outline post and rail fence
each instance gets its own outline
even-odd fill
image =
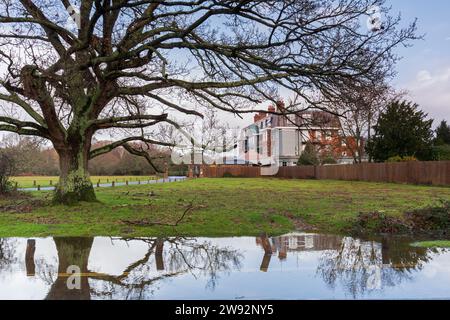
[[[92,181],[93,186],[97,188],[122,186],[137,185],[158,183],[175,182],[184,181],[186,178],[183,176],[170,176],[166,174],[158,174],[151,176],[118,177],[114,177],[95,179],[95,181]],[[55,188],[54,180],[50,180],[45,178],[35,179],[32,178],[28,180],[22,179],[19,181],[13,181],[13,186],[16,191],[45,191],[54,190]]]

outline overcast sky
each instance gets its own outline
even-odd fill
[[[392,83],[397,89],[406,90],[410,93],[410,99],[419,104],[421,109],[428,113],[431,118],[435,119],[434,126],[437,126],[443,118],[450,124],[450,20],[449,16],[450,10],[450,0],[387,0],[387,4],[392,6],[392,16],[401,13],[403,23],[407,24],[417,18],[418,22],[418,34],[424,34],[424,39],[413,42],[413,47],[397,49],[398,54],[404,57],[396,67],[398,74]],[[252,122],[253,114],[243,115],[243,120],[231,114],[222,115],[222,119],[229,123],[231,127],[243,127]],[[268,103],[264,103],[262,107],[266,108]]]
[[[397,66],[398,75],[393,82],[397,88],[409,90],[412,99],[420,105],[421,109],[428,113],[431,118],[435,119],[435,127],[443,119],[450,123],[450,0],[388,0],[391,4],[394,12],[401,12],[404,23],[418,18],[418,34],[424,34],[424,40],[415,41],[412,47],[399,49],[398,53],[404,57]]]
[[[442,119],[450,123],[450,0],[387,0],[386,4],[392,6],[391,15],[401,14],[402,22],[405,26],[417,18],[418,34],[424,36],[423,40],[413,41],[411,47],[399,47],[396,51],[402,58],[396,67],[398,75],[392,80],[392,84],[395,88],[409,92],[408,99],[418,103],[423,110],[434,120],[434,128],[438,125]],[[231,115],[223,115],[234,126],[240,126],[252,121],[252,115],[244,115],[244,120],[240,120]]]

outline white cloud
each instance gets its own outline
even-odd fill
[[[423,70],[418,72],[414,80],[404,87],[409,91],[411,100],[419,104],[422,110],[429,114],[429,117],[435,119],[435,126],[443,119],[446,119],[450,123],[450,66],[448,67],[433,71]]]
[[[419,72],[418,73],[416,77],[416,82],[417,82],[415,86],[412,87],[416,87],[417,85],[422,86],[426,86],[428,87],[434,85],[445,84],[449,82],[450,80],[450,67],[448,68],[444,68],[438,71],[433,73],[427,70],[423,70]],[[450,87],[447,88],[450,89]]]
[[[416,77],[416,80],[421,83],[426,82],[428,82],[432,80],[432,78],[431,73],[427,70],[423,70],[419,72]]]

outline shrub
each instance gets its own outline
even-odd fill
[[[319,164],[319,160],[317,154],[317,153],[314,147],[311,143],[307,143],[303,152],[300,156],[297,164],[299,165],[303,165],[307,166],[312,165],[317,165]]]
[[[406,218],[415,230],[428,231],[442,230],[446,230],[450,229],[450,201],[444,202],[443,202],[442,206],[429,207],[408,212],[405,215]]]
[[[226,172],[223,174],[223,178],[232,178],[233,176],[230,172]]]
[[[324,157],[321,162],[322,165],[330,165],[337,164],[337,162],[335,158],[330,155],[327,155],[329,156]]]
[[[0,194],[5,194],[9,193],[13,190],[13,186],[11,180],[10,182],[10,177],[12,174],[14,170],[14,157],[4,150],[0,150]]]
[[[433,147],[434,155],[435,160],[442,161],[446,161],[450,160],[450,145],[446,144],[437,146]]]
[[[396,234],[403,233],[424,234],[432,232],[434,234],[446,234],[450,228],[450,201],[443,201],[441,206],[432,206],[420,209],[413,210],[405,213],[400,217],[389,216],[381,212],[361,213],[357,217],[349,231],[355,234],[376,234],[383,233]]]
[[[369,213],[360,213],[353,224],[350,231],[353,234],[377,234],[384,233],[389,234],[404,233],[409,231],[408,227],[401,219],[389,216],[383,213],[379,212],[371,212]]]
[[[417,158],[416,158],[412,156],[407,156],[403,157],[399,156],[397,156],[389,158],[386,162],[394,163],[397,162],[409,162],[418,161]]]

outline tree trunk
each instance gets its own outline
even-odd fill
[[[71,238],[63,237],[61,238],[53,238],[57,249],[59,265],[58,266],[58,277],[52,285],[47,295],[46,300],[90,300],[91,298],[90,288],[88,276],[88,261],[94,238]],[[68,269],[72,266],[78,267],[81,273],[80,277],[79,288],[70,288],[68,285]]]
[[[58,151],[60,166],[60,179],[55,192],[54,199],[55,203],[70,204],[80,201],[86,201],[91,202],[96,201],[96,198],[93,186],[88,173],[88,156],[90,148],[90,144],[89,146],[82,146],[67,148]]]

